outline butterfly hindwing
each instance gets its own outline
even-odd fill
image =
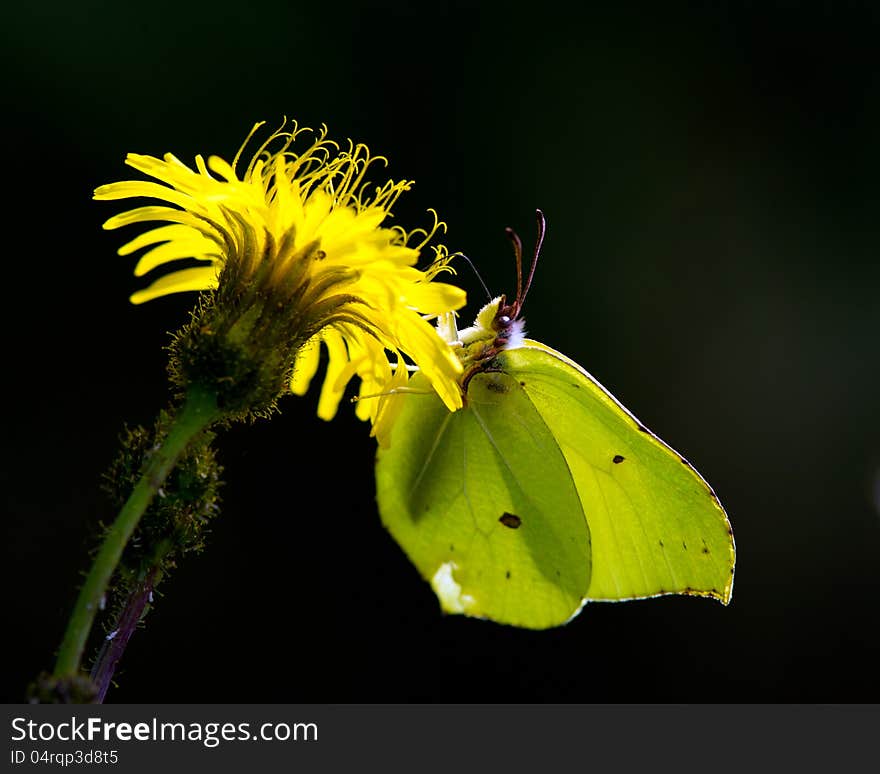
[[[436,592],[444,610],[531,628],[544,628],[564,623],[579,610],[590,583],[591,554],[589,529],[574,480],[555,438],[519,382],[510,374],[490,372],[474,375],[468,386],[466,407],[451,414],[434,395],[411,395],[395,425],[392,447],[380,450],[377,461],[377,495],[383,522]]]

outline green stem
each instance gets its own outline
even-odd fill
[[[152,453],[140,479],[106,535],[78,597],[58,653],[54,674],[56,678],[78,674],[82,656],[95,616],[125,547],[143,514],[189,443],[219,417],[215,394],[191,388],[162,444]]]

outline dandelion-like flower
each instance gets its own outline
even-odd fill
[[[259,146],[244,169],[240,169],[241,156],[262,123],[257,123],[230,164],[216,156],[196,157],[194,170],[169,153],[163,159],[129,153],[127,164],[159,181],[122,181],[97,188],[94,198],[108,200],[149,197],[173,206],[143,206],[111,217],[103,226],[109,230],[133,223],[163,222],[119,248],[121,256],[146,248],[134,271],[138,277],[166,264],[188,259],[188,266],[164,275],[131,297],[134,304],[181,291],[207,291],[187,328],[174,340],[172,373],[180,385],[211,382],[230,412],[254,413],[269,408],[282,392],[305,393],[318,368],[321,343],[330,355],[317,411],[322,418],[332,419],[348,382],[356,375],[362,380],[357,415],[371,421],[381,444],[386,442],[408,380],[407,362],[420,369],[451,411],[461,407],[460,361],[428,321],[464,305],[465,292],[452,285],[431,280],[448,268],[448,252],[439,246],[428,269],[416,269],[419,254],[441,225],[410,232],[383,225],[400,193],[411,188],[411,181],[390,181],[370,189],[364,176],[376,160],[364,144],[341,146],[327,139],[324,127],[301,153],[292,146],[309,129],[283,126]]]

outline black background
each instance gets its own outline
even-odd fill
[[[163,348],[193,302],[190,295],[130,306],[134,260],[114,255],[127,234],[102,232],[101,223],[122,207],[89,199],[96,185],[127,177],[125,152],[233,155],[255,120],[327,123],[332,137],[359,139],[390,159],[389,175],[418,183],[394,211],[408,228],[427,223],[431,206],[449,223],[448,246],[469,253],[494,292],[513,289],[513,261],[502,228],[513,225],[531,243],[535,206],[550,222],[545,252],[525,311],[530,334],[581,362],[658,434],[689,457],[712,484],[730,513],[739,549],[733,604],[678,598],[588,607],[566,628],[534,633],[440,614],[435,597],[379,523],[371,474],[375,443],[346,406],[331,424],[315,418],[316,395],[287,399],[273,421],[234,428],[219,443],[228,481],[208,549],[169,579],[147,626],[131,642],[112,702],[442,702],[871,701],[878,695],[876,622],[880,539],[877,377],[880,132],[880,13],[875,3],[589,4],[577,11],[549,1],[530,5],[252,2],[203,4],[159,1],[146,4],[47,2],[6,8],[2,32],[5,198],[3,225],[4,359],[3,463],[5,700],[20,701],[30,678],[52,663],[99,520],[114,516],[97,487],[124,423],[149,422],[168,397]],[[460,273],[476,310],[483,296],[472,276]]]

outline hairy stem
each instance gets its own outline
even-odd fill
[[[108,531],[81,589],[59,650],[53,675],[57,678],[72,676],[78,673],[84,649],[97,612],[105,595],[110,580],[124,550],[141,517],[190,442],[219,417],[215,394],[191,389],[179,411],[167,435],[159,447],[153,451],[139,481]]]

